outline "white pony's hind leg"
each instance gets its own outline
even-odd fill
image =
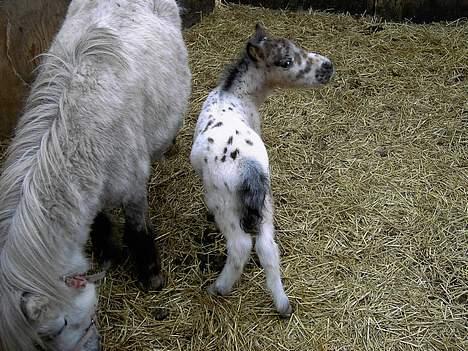
[[[215,218],[217,224],[227,241],[227,250],[228,252],[227,259],[222,271],[215,282],[208,288],[208,292],[212,294],[226,295],[230,293],[234,284],[240,277],[243,271],[245,264],[250,256],[252,248],[252,237],[243,231],[240,227],[238,218],[227,218],[216,214]]]
[[[289,317],[293,311],[282,284],[280,270],[280,260],[278,247],[274,239],[273,211],[272,206],[270,201],[266,201],[266,208],[263,221],[260,225],[259,232],[256,239],[255,249],[261,264],[265,271],[268,288],[272,294],[275,306],[279,314],[283,317]]]

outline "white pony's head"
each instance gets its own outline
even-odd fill
[[[100,339],[95,321],[95,312],[97,301],[95,285],[79,275],[68,279],[63,282],[64,288],[63,292],[68,292],[68,298],[61,301],[38,293],[14,290],[9,289],[4,291],[5,286],[1,283],[0,312],[2,316],[0,323],[0,345],[2,349],[9,350],[27,351],[40,349],[48,351],[100,351]]]

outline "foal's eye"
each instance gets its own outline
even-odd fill
[[[288,59],[280,61],[277,63],[276,64],[276,65],[281,67],[284,68],[289,68],[293,62],[291,58],[288,58]]]

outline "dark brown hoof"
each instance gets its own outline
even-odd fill
[[[160,273],[160,274],[152,276],[149,280],[149,288],[152,290],[159,290],[163,289],[165,285],[165,281],[164,277],[162,273]]]

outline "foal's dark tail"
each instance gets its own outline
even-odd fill
[[[270,190],[269,178],[257,161],[246,159],[241,164],[241,181],[238,190],[241,212],[240,224],[242,229],[247,232],[251,232],[257,230],[259,225],[262,221],[266,195]]]

